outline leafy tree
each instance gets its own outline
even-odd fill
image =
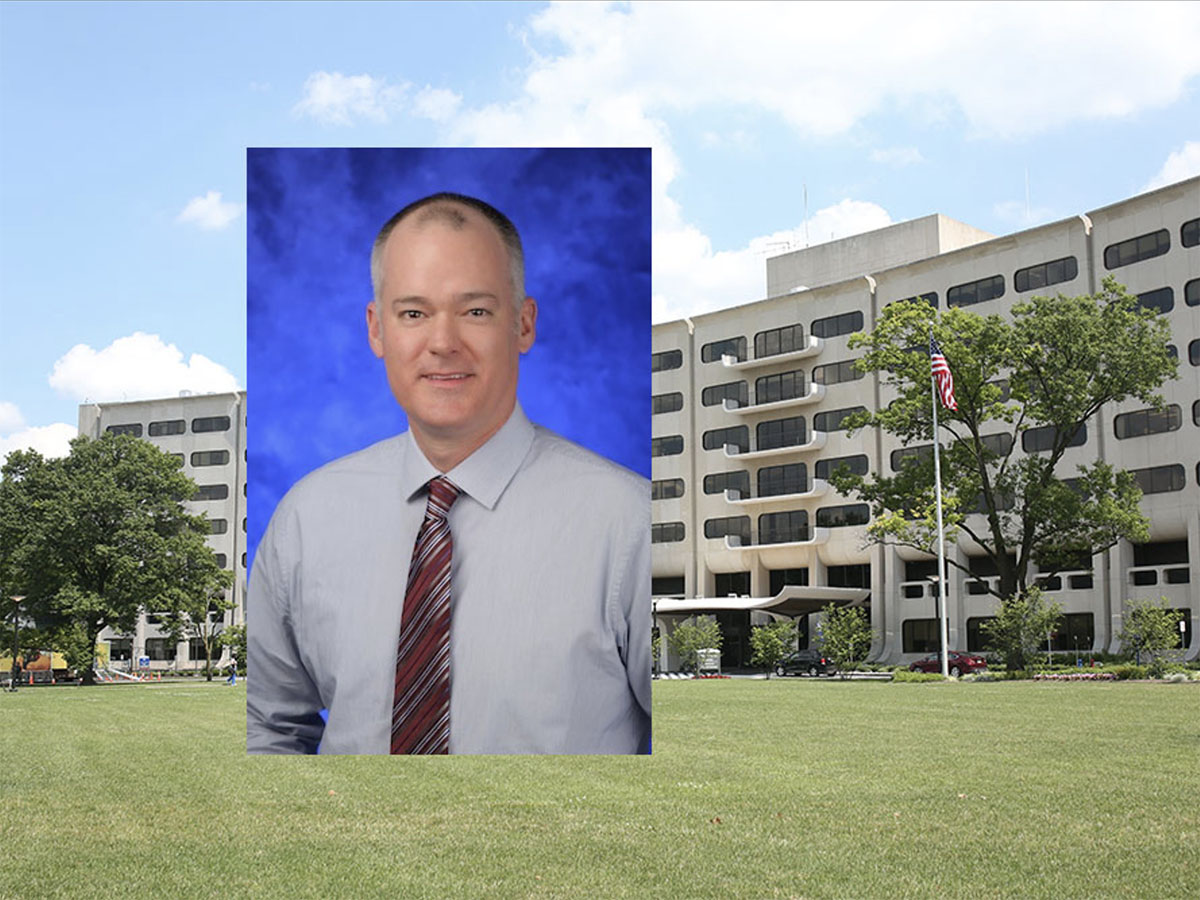
[[[193,547],[193,552],[171,555],[170,562],[175,573],[170,596],[163,601],[160,625],[172,640],[199,638],[205,650],[205,673],[207,680],[212,681],[214,652],[219,652],[225,612],[234,606],[228,590],[232,582],[232,574],[202,560],[203,552]],[[197,536],[193,533],[190,539],[195,540]]]
[[[247,655],[246,649],[247,645],[246,627],[242,625],[234,625],[221,632],[219,639],[221,645],[230,648],[231,654],[236,658],[239,674],[245,674]]]
[[[722,635],[718,624],[713,617],[701,617],[690,622],[686,622],[677,626],[668,636],[668,643],[672,650],[679,656],[684,669],[696,669],[698,665],[698,652],[703,649],[720,649],[722,642]]]
[[[831,604],[822,610],[824,617],[821,632],[821,650],[841,671],[852,670],[865,659],[870,648],[872,637],[871,629],[865,608],[855,606],[838,606]]]
[[[106,434],[97,441],[81,436],[73,441],[69,457],[47,461],[34,451],[14,451],[4,465],[0,545],[7,558],[8,573],[34,616],[51,620],[70,664],[83,675],[84,683],[93,683],[93,657],[97,637],[105,626],[131,632],[142,609],[174,614],[195,597],[209,597],[218,585],[229,586],[232,575],[221,570],[204,538],[210,533],[206,518],[188,514],[181,503],[196,493],[195,483],[180,471],[178,460],[149,443],[128,435]]]
[[[937,553],[928,341],[931,331],[943,349],[953,374],[958,410],[938,409],[946,538],[953,540],[959,531],[996,567],[998,586],[986,588],[1003,600],[1024,595],[1036,566],[1044,576],[1055,573],[1124,539],[1143,542],[1148,536],[1147,523],[1137,507],[1141,493],[1132,475],[1099,461],[1083,466],[1067,481],[1055,469],[1078,432],[1104,405],[1132,398],[1159,409],[1163,401],[1154,391],[1176,374],[1177,363],[1168,351],[1169,329],[1164,317],[1143,308],[1110,277],[1097,295],[1037,297],[1013,306],[1011,318],[978,315],[956,308],[940,314],[921,301],[900,301],[886,306],[873,333],[852,336],[849,346],[866,350],[858,365],[866,371],[879,371],[898,397],[885,408],[848,419],[850,427],[876,426],[917,446],[895,475],[858,476],[843,468],[830,476],[839,491],[868,501],[874,510],[868,532],[874,541]],[[1034,427],[1049,437],[1047,450],[1026,455],[1018,452],[1023,434]],[[946,563],[970,574],[968,567],[949,555]]]
[[[995,651],[1010,671],[1024,670],[1029,668],[1040,646],[1044,644],[1049,634],[1057,629],[1062,610],[1056,601],[1047,601],[1040,589],[1031,585],[1023,593],[1007,598],[1002,602],[995,618],[983,624],[982,629],[989,649]]]
[[[787,621],[777,621],[754,627],[751,631],[750,642],[753,653],[751,659],[752,663],[766,667],[768,679],[776,663],[797,645],[797,627],[794,621]]]
[[[1125,606],[1122,629],[1118,635],[1126,652],[1132,650],[1135,654],[1135,663],[1140,665],[1140,656],[1143,651],[1153,657],[1165,650],[1177,647],[1181,636],[1179,630],[1180,612],[1166,607],[1166,597],[1159,604],[1149,600],[1129,600]]]

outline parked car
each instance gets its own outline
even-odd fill
[[[837,666],[818,651],[810,649],[795,651],[782,658],[775,666],[775,673],[780,676],[806,674],[811,677],[816,677],[822,674],[829,675],[837,674]]]
[[[949,674],[956,677],[960,675],[967,674],[987,668],[987,660],[980,656],[959,651],[948,651],[948,666]],[[941,657],[940,652],[936,652],[912,663],[909,668],[915,672],[941,673]]]

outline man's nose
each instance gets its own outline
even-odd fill
[[[461,340],[459,332],[459,325],[455,316],[448,314],[441,314],[433,317],[430,323],[430,329],[428,344],[428,348],[431,352],[441,355],[455,352],[461,347]]]

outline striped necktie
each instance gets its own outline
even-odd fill
[[[429,497],[425,517],[415,543],[403,608],[395,677],[391,745],[391,754],[446,754],[449,746],[450,666],[449,628],[450,614],[451,535],[446,515],[459,494],[458,488],[442,476],[429,481]]]

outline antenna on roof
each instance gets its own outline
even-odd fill
[[[1030,203],[1030,194],[1029,173],[1028,166],[1025,169],[1025,219],[1026,225],[1031,224]]]
[[[804,221],[805,239],[805,247],[809,247],[809,241],[808,220],[809,216],[808,211],[807,184],[803,182]]]

